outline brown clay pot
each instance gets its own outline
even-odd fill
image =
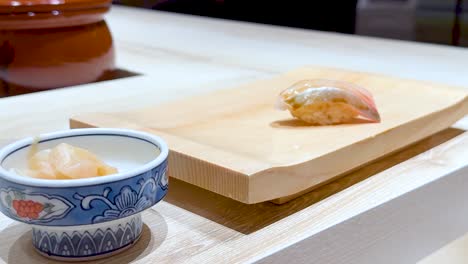
[[[112,37],[103,17],[110,7],[110,0],[9,0],[0,2],[0,97],[2,93],[10,95],[57,88],[97,81],[105,76],[114,69],[114,53]]]

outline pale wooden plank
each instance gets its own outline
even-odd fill
[[[81,112],[111,111],[137,108],[220,87],[220,83],[230,83],[267,77],[280,72],[311,63],[387,74],[414,79],[429,80],[462,86],[468,84],[468,77],[465,73],[468,51],[464,49],[351,36],[199,18],[130,8],[115,7],[107,18],[116,41],[119,67],[145,74],[136,82],[123,80],[52,92],[47,95],[20,96],[9,99],[0,99],[0,136],[5,142],[38,133],[66,128],[68,118]],[[409,166],[420,163],[422,169],[429,165],[431,172],[408,178],[407,170],[383,172],[327,198],[321,202],[302,209],[258,231],[258,236],[248,236],[220,223],[229,222],[223,217],[230,208],[222,206],[225,200],[221,199],[216,214],[219,224],[200,212],[205,208],[194,205],[183,207],[175,203],[163,202],[155,207],[154,215],[145,213],[144,221],[153,223],[151,239],[111,260],[115,262],[162,263],[187,262],[198,263],[210,261],[219,262],[255,260],[292,245],[332,226],[339,228],[346,219],[358,214],[365,215],[368,210],[391,201],[395,197],[406,197],[410,191],[425,185],[441,183],[434,178],[443,178],[466,162],[460,159],[466,156],[466,144],[462,143],[459,149],[447,148],[443,155],[446,159],[431,159],[432,151],[426,152]],[[407,221],[412,236],[388,241],[383,235],[379,241],[379,249],[388,249],[379,256],[393,258],[396,263],[404,263],[405,254],[388,255],[403,248],[419,250],[415,253],[421,257],[431,251],[465,232],[466,217],[454,214],[466,212],[451,204],[442,204],[448,214],[443,219],[428,216],[425,220],[442,230],[440,226],[452,228],[446,237],[432,231],[417,229],[421,221]],[[13,222],[0,215],[0,232],[7,243],[0,243],[0,263],[46,263],[31,251],[26,227]],[[450,182],[440,201],[466,201],[467,197],[461,197],[458,192],[451,192],[451,186],[457,187],[457,182]],[[310,254],[292,254],[290,258],[317,256],[323,248],[311,252],[301,243],[296,251]],[[344,240],[353,238],[354,232],[339,233]],[[430,207],[430,216],[438,216],[437,207]],[[397,232],[391,224],[385,232]],[[406,209],[408,203],[401,203],[400,210]],[[375,253],[374,248],[368,248],[367,254]],[[171,191],[177,189],[177,183],[172,183]],[[25,107],[32,107],[35,111],[28,111]],[[461,221],[450,221],[451,216]],[[356,247],[365,245],[357,241]],[[435,242],[429,246],[425,241]],[[216,196],[210,201],[216,203]],[[271,231],[271,236],[264,236]]]
[[[380,244],[383,248],[388,247],[388,243],[378,241],[386,234],[394,232],[394,226],[387,223],[398,220],[406,228],[420,226],[420,222],[406,221],[407,217],[420,213],[413,205],[420,205],[420,199],[427,199],[427,193],[413,200],[411,195],[401,201],[400,195],[430,184],[436,188],[435,181],[463,167],[465,160],[463,156],[467,152],[468,134],[456,129],[449,129],[402,152],[394,154],[395,158],[390,162],[383,160],[353,173],[337,181],[281,206],[265,203],[254,205],[246,205],[176,180],[170,181],[171,190],[163,202],[144,213],[144,220],[148,228],[141,241],[134,247],[113,261],[117,263],[127,263],[131,261],[138,263],[177,263],[188,261],[195,263],[244,262],[248,262],[259,259],[308,237],[314,239],[314,247],[306,246],[300,249],[308,248],[316,253],[305,257],[328,260],[334,255],[336,260],[342,259],[351,262],[354,258],[344,258],[349,254],[353,256],[365,256],[361,250],[363,245]],[[13,223],[2,215],[4,225],[0,235],[15,238],[13,243],[0,244],[0,258],[6,262],[31,263],[40,263],[45,260],[35,252],[30,244],[30,234],[26,225]],[[342,255],[320,249],[325,245],[316,241],[324,241],[323,237],[335,237],[331,243],[342,244],[343,249],[349,253]],[[369,231],[363,239],[353,242],[355,248],[345,241],[357,237],[348,228],[361,232]],[[412,252],[413,258],[422,258],[427,252],[427,247],[422,247],[426,250]],[[404,243],[396,243],[391,250],[402,250],[406,248]],[[392,208],[384,213],[374,213],[379,207]],[[458,190],[463,190],[460,180],[456,180],[458,187],[443,185]],[[447,194],[444,188],[444,194],[448,197],[458,197],[458,191]],[[359,217],[344,222],[343,229],[337,224],[354,216]],[[369,250],[367,254],[375,260],[377,256],[372,256],[374,250]],[[424,212],[430,214],[430,203],[425,207]],[[445,205],[445,199],[440,199],[439,206]],[[289,252],[284,252],[279,255],[290,256]],[[453,210],[452,212],[466,212],[466,210]],[[104,259],[93,263],[105,263]],[[439,222],[427,221],[433,225]],[[425,236],[432,235],[428,231]],[[372,192],[377,189],[381,192]]]
[[[468,83],[468,75],[464,74],[468,53],[465,48],[369,37],[358,37],[350,35],[257,24],[174,14],[150,10],[115,6],[107,19],[116,40],[117,46],[121,51],[118,61],[123,65],[159,76],[166,70],[160,65],[151,70],[152,64],[159,65],[158,61],[169,61],[170,68],[177,62],[187,61],[209,63],[216,65],[242,68],[272,73],[285,72],[304,65],[314,65],[336,67],[384,74],[411,79],[427,80],[463,86]]]
[[[421,82],[353,71],[318,67],[304,67],[267,80],[258,81],[237,87],[146,108],[106,115],[94,114],[75,117],[71,125],[94,127],[123,127],[143,130],[160,136],[167,141],[171,151],[169,169],[173,177],[242,202],[250,204],[276,199],[276,203],[285,202],[301,193],[327,183],[348,172],[450,126],[468,113],[468,92],[460,88],[426,82]],[[274,103],[278,93],[298,81],[309,78],[336,79],[355,83],[370,90],[374,96],[383,121],[378,124],[369,124],[329,126],[283,125],[294,121],[287,112],[275,110]]]
[[[455,264],[463,264],[468,263],[468,253],[466,249],[468,246],[468,235],[465,234],[464,236],[460,237],[454,241],[449,244],[434,252],[417,263],[420,264],[442,264],[446,263]]]

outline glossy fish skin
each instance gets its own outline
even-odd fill
[[[298,82],[281,92],[278,98],[276,107],[282,110],[289,110],[293,116],[297,118],[313,125],[328,125],[346,123],[351,123],[357,119],[363,119],[369,122],[380,122],[380,117],[373,98],[370,92],[363,88],[351,83],[339,81],[322,79],[316,79],[314,80],[305,80]]]

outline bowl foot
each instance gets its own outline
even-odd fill
[[[82,261],[93,260],[108,257],[119,253],[133,246],[140,237],[142,229],[142,222],[140,213],[128,217],[108,222],[90,225],[80,226],[54,227],[38,226],[33,226],[33,244],[36,250],[42,255],[49,258],[64,261]]]

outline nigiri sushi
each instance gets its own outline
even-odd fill
[[[331,80],[318,79],[314,80],[304,80],[296,83],[280,93],[277,103],[277,108],[284,110],[289,110],[294,117],[313,125],[329,125],[346,123],[350,123],[357,119],[363,119],[372,122],[380,122],[380,116],[372,96],[370,92],[363,88],[353,84],[345,82]]]

